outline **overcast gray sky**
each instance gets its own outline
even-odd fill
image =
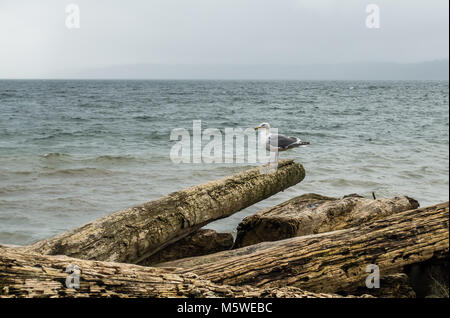
[[[116,65],[148,63],[153,64],[310,64],[368,62],[403,62],[408,63],[448,58],[449,36],[448,16],[449,0],[344,0],[120,0],[75,0],[71,1],[53,0],[0,0],[0,78],[47,77],[65,72]],[[79,4],[81,28],[68,30],[65,25],[66,14],[65,9],[68,3]],[[365,10],[368,3],[378,4],[380,9],[380,29],[368,29],[365,24],[367,14]]]

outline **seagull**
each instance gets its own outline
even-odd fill
[[[271,152],[275,152],[276,158],[276,162],[278,162],[279,152],[288,150],[293,148],[300,147],[305,147],[311,143],[303,141],[296,137],[291,137],[279,134],[270,134],[270,123],[262,123],[253,129],[261,131],[261,140],[266,146],[266,150]]]

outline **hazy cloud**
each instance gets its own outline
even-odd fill
[[[136,64],[309,64],[365,62],[369,61],[406,63],[448,58],[448,0],[393,0],[372,1],[350,0],[215,0],[80,0],[66,1],[56,0],[0,0],[0,77],[47,77],[56,74],[113,65]],[[65,6],[70,3],[78,4],[81,11],[81,29],[70,30],[65,27]],[[376,30],[365,28],[365,8],[368,3],[378,4],[381,11],[381,28]]]

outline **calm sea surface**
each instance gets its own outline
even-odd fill
[[[238,172],[252,166],[248,164],[173,164],[168,156],[173,143],[168,138],[173,128],[192,128],[192,120],[202,120],[202,128],[252,127],[266,120],[281,133],[296,136],[311,142],[311,146],[282,153],[281,158],[294,158],[305,166],[307,175],[303,182],[228,218],[212,223],[207,227],[222,231],[233,231],[242,218],[261,209],[308,192],[339,197],[353,192],[370,197],[373,190],[377,196],[409,195],[425,206],[449,199],[449,81],[410,82],[242,81],[38,81],[0,81],[0,244],[26,244],[75,227],[115,211],[154,199],[177,190]]]

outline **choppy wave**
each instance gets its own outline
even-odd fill
[[[0,98],[8,98],[15,97],[18,96],[14,93],[0,93]]]
[[[377,182],[364,180],[356,180],[340,178],[332,178],[328,180],[322,180],[321,182],[329,183],[330,184],[337,187],[352,187],[356,189],[371,187],[375,189],[379,187],[381,184]]]
[[[119,164],[124,163],[137,162],[138,158],[135,157],[130,155],[102,155],[91,159],[87,159],[83,160],[86,162],[105,163],[115,163]]]
[[[46,159],[57,159],[66,158],[70,158],[72,157],[68,154],[64,153],[60,153],[56,152],[57,153],[48,153],[40,156],[41,158]]]
[[[61,169],[52,171],[44,172],[40,172],[39,175],[41,177],[55,177],[76,176],[92,177],[105,176],[109,176],[114,175],[120,173],[106,169],[102,168],[85,167],[87,168],[79,168]]]
[[[147,121],[145,122],[150,121],[156,120],[159,118],[155,116],[143,115],[139,115],[141,116],[135,116],[134,119],[140,121]]]
[[[29,233],[24,232],[20,232],[14,231],[15,232],[5,231],[0,231],[0,240],[3,244],[24,245],[28,243],[30,243],[33,238]]]
[[[30,138],[26,141],[32,141],[30,142],[37,141],[43,141],[55,139],[63,137],[73,137],[78,135],[80,133],[75,132],[75,133],[64,132],[60,132],[58,133],[41,136],[35,136],[31,138]]]
[[[370,86],[362,87],[361,88],[372,90],[382,89],[384,89],[382,90],[391,88],[390,86],[378,85],[368,85]]]
[[[256,165],[251,165],[241,164],[243,165],[235,166],[217,166],[211,165],[216,172],[217,173],[225,173],[223,174],[232,173],[237,173],[243,170],[252,169],[258,166]]]
[[[3,195],[15,193],[29,190],[29,189],[27,186],[23,185],[9,185],[5,186],[1,185],[0,188],[0,195]]]

